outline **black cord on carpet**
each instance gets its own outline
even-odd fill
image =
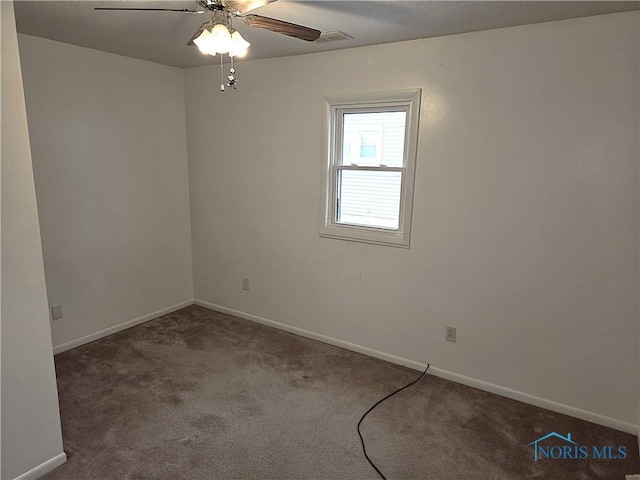
[[[364,456],[379,475],[383,480],[387,480],[383,473],[379,469],[370,458],[367,453],[363,437],[360,431],[360,426],[365,417],[378,405],[387,399],[405,389],[413,385],[419,381],[425,376],[429,369],[430,364],[427,364],[425,371],[416,379],[410,383],[404,386],[389,394],[383,398],[378,401],[363,414],[357,425],[358,436],[359,435],[363,450]]]

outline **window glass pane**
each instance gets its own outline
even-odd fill
[[[351,162],[348,162],[344,161],[350,159],[351,155],[351,146],[349,143],[345,143],[344,145],[343,143],[343,153],[342,157],[343,159],[343,163],[345,163],[349,164]]]
[[[377,153],[377,149],[378,143],[381,143],[381,135],[378,134],[378,132],[364,132],[361,134],[360,153],[360,157],[365,158],[375,158]]]
[[[351,170],[338,170],[337,193],[339,205],[336,214],[336,223],[348,224],[397,230],[399,226],[399,215],[402,172]]]
[[[376,156],[376,145],[367,145],[361,144],[360,151],[360,157],[363,158],[375,158]]]
[[[347,113],[343,114],[343,164],[347,165],[354,164],[368,166],[381,164],[392,167],[402,167],[404,162],[404,151],[406,116],[406,111],[384,112],[375,112]],[[349,155],[344,155],[347,144],[349,148]]]

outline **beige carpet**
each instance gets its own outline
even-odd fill
[[[136,480],[217,479],[379,479],[363,455],[355,426],[363,413],[380,398],[415,379],[419,372],[194,306],[56,356],[64,445],[69,462],[44,478],[89,480],[124,479]],[[625,479],[625,475],[640,471],[636,437],[430,376],[381,404],[361,423],[369,454],[388,479],[572,479]],[[624,445],[629,453],[625,460],[534,459],[530,442],[551,431],[571,434],[573,439],[584,445]]]

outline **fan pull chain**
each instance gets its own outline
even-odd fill
[[[225,90],[224,79],[224,73],[223,60],[223,56],[224,55],[220,54],[220,72],[221,78],[220,91],[224,91]]]
[[[233,57],[230,55],[230,67],[229,71],[228,80],[226,86],[231,87],[234,89],[237,89],[237,81],[235,77],[236,71],[234,67]],[[224,66],[223,54],[220,54],[220,77],[221,81],[220,86],[220,91],[225,91]]]
[[[233,62],[233,57],[230,57],[231,63],[230,62],[230,67],[227,86],[234,88],[232,89],[237,89],[237,82],[235,78],[235,70]]]

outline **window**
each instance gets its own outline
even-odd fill
[[[420,90],[384,93],[330,97],[325,99],[325,129],[326,149],[324,157],[323,200],[321,236],[403,247],[409,246],[420,98]]]

